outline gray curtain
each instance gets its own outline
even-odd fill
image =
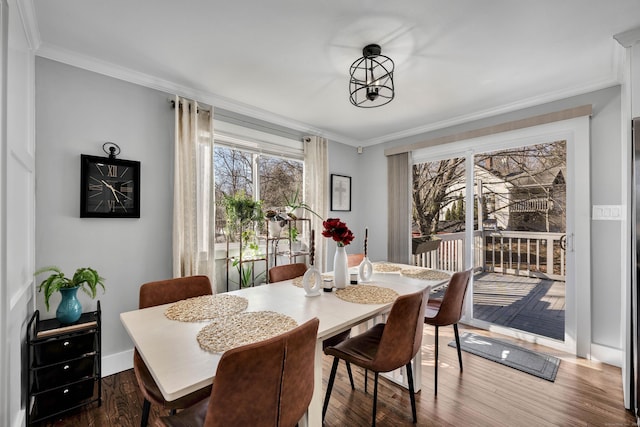
[[[410,263],[410,247],[411,225],[410,217],[411,197],[411,176],[410,171],[409,152],[392,155],[387,157],[388,167],[388,250],[387,257],[388,261],[406,264]]]

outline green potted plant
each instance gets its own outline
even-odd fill
[[[281,230],[285,223],[286,217],[282,214],[272,209],[270,209],[265,212],[265,216],[267,220],[269,236],[273,238],[277,238],[280,237]]]
[[[68,324],[77,321],[82,313],[82,307],[77,298],[77,290],[80,289],[92,298],[96,298],[98,285],[105,291],[104,280],[97,271],[89,267],[78,268],[72,277],[65,276],[61,269],[55,266],[48,266],[37,270],[33,276],[49,272],[49,276],[41,282],[38,288],[39,292],[44,292],[45,304],[47,311],[50,309],[49,301],[52,294],[56,292],[61,292],[62,299],[56,311],[56,318],[62,323]]]
[[[241,190],[231,195],[223,195],[223,201],[227,222],[227,229],[229,233],[235,235],[242,231],[251,222],[256,222],[258,226],[262,226],[265,216],[262,207],[262,201],[254,199]]]
[[[286,206],[288,212],[287,213],[290,218],[295,220],[302,216],[302,210],[305,210],[316,216],[321,219],[320,215],[314,212],[308,204],[304,203],[300,197],[298,188],[295,192],[291,197],[284,195]]]
[[[297,242],[298,240],[298,235],[299,233],[296,227],[292,225],[289,229],[289,237],[292,242]]]
[[[260,273],[254,277],[254,263],[251,261],[264,255],[261,252],[254,230],[244,230],[241,235],[242,243],[242,255],[238,258],[234,258],[232,265],[237,268],[239,279],[239,284],[241,288],[250,287],[254,282],[259,280],[263,273]]]
[[[294,225],[290,225],[290,227],[288,231],[289,238],[291,243],[291,250],[294,252],[298,252],[302,250],[302,242],[298,240],[299,235],[299,231]]]

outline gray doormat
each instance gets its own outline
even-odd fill
[[[470,333],[463,333],[460,338],[462,350],[538,377],[554,382],[560,361],[556,357],[533,351],[508,342],[482,336]],[[456,348],[455,340],[449,343],[449,346]]]

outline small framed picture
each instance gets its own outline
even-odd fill
[[[330,202],[331,204],[330,211],[351,211],[351,177],[335,174],[331,174],[331,198]]]

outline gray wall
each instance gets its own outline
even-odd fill
[[[365,182],[361,176],[361,170],[366,166],[354,147],[330,141],[328,152],[329,162],[329,174],[337,174],[351,177],[351,211],[329,211],[329,218],[339,218],[346,223],[355,236],[351,244],[346,247],[347,254],[363,253],[364,231],[367,224],[361,221],[362,215],[362,202],[366,197],[366,193],[365,189],[369,187],[369,183]],[[332,242],[327,244],[327,270],[333,270],[333,259],[335,252],[335,244]],[[328,177],[329,181],[330,186],[330,177]]]
[[[386,255],[386,238],[387,210],[386,159],[383,152],[385,148],[430,140],[440,136],[455,134],[460,132],[592,103],[593,111],[591,122],[591,205],[620,205],[622,201],[623,181],[621,166],[625,159],[626,153],[621,140],[621,110],[620,87],[614,87],[582,95],[444,129],[365,149],[363,159],[366,163],[360,179],[368,185],[362,190],[370,195],[361,207],[361,221],[376,229],[383,241],[376,244],[376,252],[371,259],[384,259]],[[622,305],[624,260],[621,260],[622,236],[620,221],[592,221],[592,237],[592,343],[619,350],[623,348],[620,326]]]
[[[38,57],[36,66],[36,266],[57,265],[70,275],[77,267],[92,266],[106,279],[106,293],[99,295],[103,312],[103,354],[107,356],[132,349],[132,344],[121,324],[118,314],[137,308],[139,284],[172,276],[172,220],[174,113],[169,104],[167,94]],[[141,219],[79,218],[80,176],[80,154],[103,155],[102,144],[107,141],[117,142],[122,151],[119,158],[141,161]],[[45,312],[42,295],[37,295],[38,307],[46,317],[54,317],[59,297],[56,293],[49,313]],[[95,302],[81,294],[80,299],[86,309],[95,307]],[[108,360],[103,369],[109,370]]]
[[[387,161],[384,155],[384,149],[383,144],[364,148],[362,153],[359,157],[360,168],[359,179],[360,185],[358,195],[359,222],[366,225],[369,229],[368,248],[368,255],[371,261],[383,261],[387,259],[387,220],[388,216],[387,171]]]

